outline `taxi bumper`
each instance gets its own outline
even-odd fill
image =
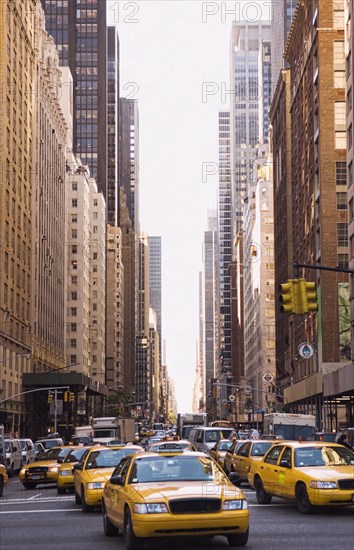
[[[85,489],[85,499],[87,504],[91,506],[97,506],[101,505],[102,501],[103,487],[100,489]]]
[[[179,536],[223,535],[243,533],[247,531],[249,523],[249,510],[241,510],[243,511],[222,512],[214,514],[193,515],[159,514],[132,514],[133,528],[134,532],[137,537],[148,538],[154,537]]]
[[[34,483],[39,484],[52,483],[56,483],[58,476],[58,472],[50,472],[32,473],[29,472],[25,473],[20,473],[19,478],[22,483]]]
[[[57,483],[59,488],[74,488],[74,475],[71,473],[67,475],[62,475],[60,471],[57,479]]]
[[[354,489],[350,490],[330,489],[325,490],[308,488],[308,493],[311,504],[318,506],[322,506],[338,504],[350,504],[354,505]]]

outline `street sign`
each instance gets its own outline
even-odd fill
[[[223,399],[222,402],[225,406],[228,402],[227,399]]]
[[[234,402],[236,398],[235,397],[232,393],[230,396],[229,394],[229,401]]]
[[[273,375],[270,373],[268,372],[264,374],[263,377],[264,382],[265,382],[269,383],[273,381]]]
[[[309,343],[302,343],[298,348],[298,352],[300,356],[304,359],[309,359],[313,356],[314,352],[314,350],[313,346]]]

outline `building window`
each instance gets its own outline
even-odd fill
[[[77,293],[78,292],[75,291],[71,292],[71,300],[72,300],[76,301],[77,299]]]
[[[347,269],[348,267],[348,254],[338,254],[337,261],[338,267],[341,268]]]
[[[76,199],[72,199],[72,207],[77,207],[78,205],[78,200]]]
[[[97,311],[97,303],[93,303],[92,307],[93,311]]]
[[[347,196],[346,192],[337,192],[337,209],[340,210],[347,210]]]
[[[77,340],[75,339],[70,339],[70,347],[72,348],[76,348],[77,344]]]
[[[71,261],[71,267],[73,270],[77,270],[77,265],[78,265],[76,260],[72,260],[74,261]]]
[[[350,125],[347,132],[348,148],[348,150],[349,152],[352,147],[353,142],[352,144],[353,135],[352,128],[352,124],[350,124]]]
[[[77,229],[72,229],[71,234],[72,239],[76,239],[78,234],[77,231]]]
[[[70,355],[70,364],[76,364],[77,362],[77,356],[75,355]]]
[[[72,307],[71,309],[70,307],[70,312],[71,316],[77,316],[77,309],[76,307]]]
[[[71,223],[77,223],[77,214],[73,214],[71,217]]]
[[[77,285],[78,280],[77,277],[78,276],[72,276],[71,279],[71,284],[73,285]]]
[[[98,226],[94,225],[96,226],[93,226],[93,234],[97,234],[98,232]]]
[[[77,191],[78,187],[76,182],[72,184],[72,191]]]
[[[346,149],[346,132],[344,131],[335,131],[335,148],[338,149]]]
[[[346,162],[336,162],[336,184],[339,185],[346,185],[347,183],[347,169]]]
[[[98,206],[98,199],[94,199],[93,201],[93,205],[96,206]]]
[[[347,223],[337,223],[337,246],[340,247],[347,247],[348,245],[348,227]]]
[[[72,245],[71,248],[71,253],[73,254],[77,254],[78,252],[78,246],[76,245]]]
[[[76,323],[72,323],[71,322],[70,327],[71,332],[77,332],[77,325]]]

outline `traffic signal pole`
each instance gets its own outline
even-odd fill
[[[306,264],[302,264],[295,262],[294,265],[295,269],[299,270],[299,268],[317,269],[319,270],[336,272],[352,274],[354,274],[354,269],[346,268],[338,268],[324,266],[320,265]]]

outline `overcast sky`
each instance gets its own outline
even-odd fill
[[[206,227],[208,208],[215,208],[217,203],[217,175],[203,179],[203,166],[218,162],[218,110],[228,107],[228,97],[224,98],[221,91],[229,88],[229,40],[232,20],[239,17],[246,4],[249,17],[256,17],[255,2],[211,2],[171,0],[110,1],[108,5],[108,23],[117,25],[120,42],[121,82],[121,95],[138,99],[140,120],[140,227],[150,235],[160,235],[162,239],[162,252],[163,310],[162,315],[163,337],[166,341],[168,372],[175,382],[179,413],[191,411],[196,361],[196,342],[198,338],[198,273],[202,268],[203,238]],[[236,14],[227,14],[225,9],[236,9]]]

